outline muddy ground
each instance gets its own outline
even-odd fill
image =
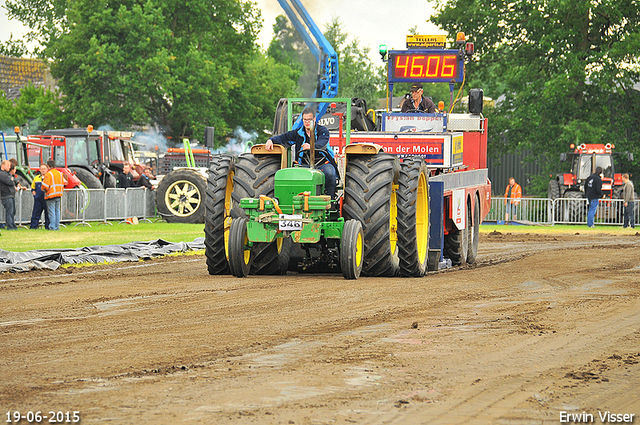
[[[0,275],[0,422],[13,417],[13,412],[41,411],[51,424],[51,412],[79,412],[81,423],[154,424],[194,423],[215,424],[559,424],[571,414],[592,415],[593,423],[602,423],[598,413],[629,414],[640,424],[640,243],[640,236],[497,234],[482,234],[477,265],[429,274],[423,279],[373,278],[346,281],[339,275],[289,275],[285,277],[209,277],[203,256],[170,257],[142,263]]]

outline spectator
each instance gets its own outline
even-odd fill
[[[595,227],[594,222],[596,212],[600,199],[604,197],[602,190],[602,181],[601,179],[602,169],[599,165],[591,175],[585,180],[585,192],[589,202],[589,206],[587,220],[588,227],[592,228]]]
[[[64,187],[67,183],[66,177],[59,171],[55,167],[55,161],[50,160],[46,162],[49,169],[45,175],[42,182],[42,188],[45,192],[45,197],[49,218],[50,224],[48,229],[58,231],[61,219],[61,198],[63,194]]]
[[[133,175],[131,173],[131,165],[127,162],[123,164],[123,171],[117,175],[117,188],[126,188],[135,186]]]
[[[515,179],[512,176],[509,180],[509,183],[505,190],[505,202],[506,206],[505,221],[508,222],[511,214],[513,220],[517,220],[517,209],[522,197],[522,189],[520,185],[516,183]]]
[[[15,221],[15,195],[18,188],[18,179],[9,172],[14,165],[8,160],[3,160],[0,164],[0,192],[1,202],[5,211],[5,225],[7,230],[16,230],[17,228]]]
[[[629,180],[629,174],[626,173],[622,175],[622,182],[624,183],[623,190],[624,217],[623,228],[632,227],[630,228],[635,228],[634,205],[634,187],[633,183]]]
[[[143,172],[143,173],[140,177],[137,182],[138,187],[145,187],[150,190],[154,190],[155,186],[149,181],[154,178],[153,177],[151,173],[151,168],[146,166]]]
[[[45,164],[40,164],[40,173],[34,177],[31,187],[34,198],[34,203],[30,225],[30,229],[38,229],[40,223],[40,219],[43,211],[45,216],[45,221],[44,225],[47,230],[50,226],[50,223],[48,211],[45,198],[45,193],[42,187],[42,182],[44,177],[49,170],[48,166]]]

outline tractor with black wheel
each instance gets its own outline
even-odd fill
[[[343,195],[337,201],[324,194],[325,175],[316,169],[301,167],[279,168],[285,150],[279,147],[277,154],[266,154],[263,146],[254,146],[253,153],[245,156],[253,159],[251,172],[239,177],[243,156],[239,157],[235,167],[231,200],[240,198],[237,206],[240,210],[228,229],[228,262],[230,273],[242,278],[250,274],[272,274],[286,272],[290,244],[300,244],[305,254],[302,262],[308,266],[321,263],[326,270],[340,270],[346,279],[357,279],[361,273],[370,276],[423,276],[427,270],[428,210],[428,175],[422,159],[408,160],[403,162],[372,144],[347,146]],[[218,221],[219,239],[224,241],[224,224]],[[216,261],[208,256],[209,271]],[[220,194],[219,201],[222,205],[222,187],[216,186]],[[269,191],[259,187],[266,182]],[[239,195],[254,192],[253,197]],[[238,209],[231,207],[231,216]],[[217,256],[222,259],[222,251]]]

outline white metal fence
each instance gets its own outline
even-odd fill
[[[124,221],[128,218],[135,217],[139,219],[148,219],[156,217],[155,200],[154,201],[155,192],[143,187],[122,189],[117,188],[103,189],[77,189],[65,190],[61,202],[61,222],[66,223],[74,223],[78,224],[94,222],[105,223],[116,220]],[[18,226],[29,226],[33,210],[34,198],[30,191],[21,191],[15,194],[16,209],[15,220]],[[0,207],[0,223],[5,223],[5,210]],[[40,224],[44,224],[44,214],[42,214]]]
[[[533,222],[539,224],[587,224],[588,201],[586,198],[560,198],[553,200],[546,198],[522,198],[516,212],[516,220]],[[602,199],[599,204],[596,213],[595,224],[623,226],[623,215],[624,209],[623,200],[619,199],[608,200]],[[501,197],[492,198],[490,211],[485,220],[499,222],[504,221],[507,210],[506,199]],[[636,200],[634,204],[634,211],[635,223],[638,224],[640,219],[640,201]],[[515,219],[510,216],[510,221]]]

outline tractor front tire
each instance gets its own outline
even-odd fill
[[[242,217],[233,220],[230,227],[229,234],[228,248],[229,254],[229,267],[232,274],[237,277],[246,277],[250,271],[252,259],[252,252],[246,245],[248,241],[247,236],[247,218]]]
[[[405,158],[401,165],[399,181],[399,187],[397,192],[398,216],[398,243],[400,272],[402,276],[413,277],[423,277],[428,269],[429,215],[428,171],[424,159],[420,157]]]
[[[210,166],[208,175],[205,208],[205,252],[208,271],[210,275],[221,275],[229,273],[228,260],[228,244],[231,221],[231,214],[234,167],[234,156],[226,154],[214,155]]]
[[[167,174],[160,182],[156,190],[156,203],[159,214],[169,223],[202,223],[204,220],[205,208],[206,178],[197,171],[192,169],[178,169]]]
[[[362,224],[364,243],[364,257],[363,274],[370,276],[395,276],[399,274],[399,257],[397,243],[397,208],[395,187],[399,176],[399,163],[397,157],[384,153],[374,155],[352,155],[348,158],[346,170],[343,209],[344,220],[356,219]]]
[[[363,266],[363,253],[364,247],[362,226],[359,221],[351,219],[345,222],[341,238],[340,249],[340,263],[342,272],[345,279],[358,279],[361,273]]]
[[[242,154],[236,160],[232,194],[233,206],[231,214],[234,220],[238,217],[246,217],[245,212],[239,207],[240,199],[245,198],[258,198],[261,194],[270,197],[274,196],[275,173],[280,169],[280,155],[264,155]],[[278,238],[274,241],[269,243],[254,243],[252,249],[252,262],[251,273],[266,275],[285,275],[289,266],[291,238]]]

